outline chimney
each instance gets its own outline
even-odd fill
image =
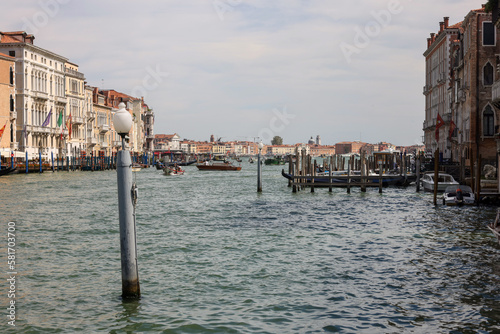
[[[439,33],[443,32],[444,28],[444,22],[439,22],[440,28]]]
[[[444,17],[444,27],[445,29],[448,28],[449,24],[449,17]]]
[[[431,45],[431,38],[427,38],[427,47],[428,49]]]
[[[434,33],[432,33],[430,34],[431,38],[431,45],[435,40],[435,38],[436,34]]]

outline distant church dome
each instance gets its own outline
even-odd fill
[[[314,145],[315,144],[315,140],[314,142],[312,135],[310,139],[308,142],[308,144]]]

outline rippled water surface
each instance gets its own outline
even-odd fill
[[[0,177],[0,205],[2,229],[0,244],[2,273],[6,279],[7,222],[16,222],[17,281],[16,285],[17,333],[69,333],[73,332],[138,333],[142,332],[195,333],[500,333],[500,247],[485,225],[495,218],[496,206],[457,208],[432,205],[432,195],[415,192],[415,188],[385,188],[381,195],[376,188],[361,194],[357,188],[348,195],[345,189],[292,192],[277,166],[264,166],[263,194],[256,194],[256,166],[244,162],[241,172],[202,172],[190,165],[185,176],[165,176],[155,169],[147,169],[134,174],[140,191],[137,211],[138,257],[142,299],[137,302],[124,302],[120,299],[121,280],[116,172],[61,172]],[[2,283],[0,288],[3,311],[7,306],[8,283]],[[3,313],[0,331],[7,329],[7,310]]]

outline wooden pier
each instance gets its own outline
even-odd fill
[[[346,188],[349,194],[352,187],[359,187],[362,192],[366,192],[367,187],[378,187],[381,194],[382,188],[391,185],[395,185],[404,186],[416,180],[415,175],[411,173],[411,167],[410,157],[405,154],[381,153],[377,153],[372,156],[368,156],[363,152],[358,156],[352,155],[348,156],[340,155],[333,155],[323,159],[322,170],[324,171],[318,174],[318,168],[317,161],[307,154],[305,150],[300,151],[297,147],[295,157],[290,156],[288,173],[287,175],[283,169],[281,174],[289,180],[288,186],[292,188],[292,192],[297,192],[309,187],[312,193],[317,188],[329,188],[329,192],[332,192],[332,188],[339,187]]]

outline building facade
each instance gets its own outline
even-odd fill
[[[64,57],[39,47],[33,44],[35,37],[24,32],[0,32],[0,51],[15,58],[16,105],[15,109],[17,114],[16,123],[16,134],[13,142],[19,149],[28,153],[29,158],[37,157],[40,152],[43,158],[49,158],[51,154],[63,155],[69,151],[66,142],[68,131],[62,126],[58,126],[59,116],[66,125],[67,116],[66,111],[67,99],[65,95],[65,65],[68,60]]]
[[[17,149],[17,144],[14,140],[16,131],[16,121],[17,115],[15,107],[16,92],[15,87],[15,58],[4,54],[0,54],[0,132],[3,132],[0,136],[0,153],[2,157],[9,157],[13,150]]]

